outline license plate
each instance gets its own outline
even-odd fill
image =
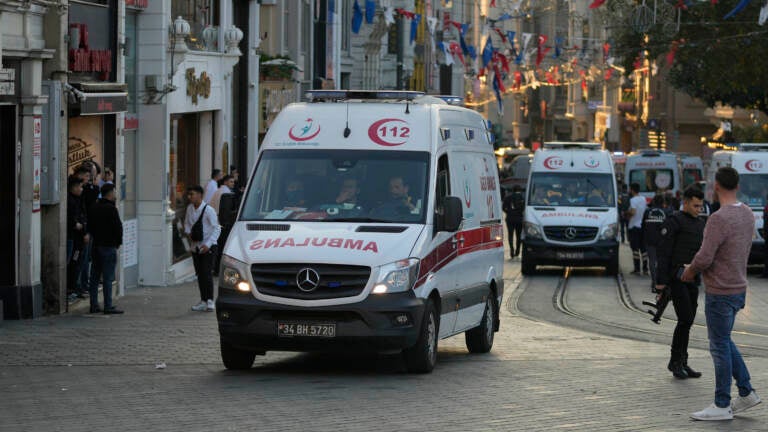
[[[566,251],[557,251],[556,254],[556,258],[559,260],[583,260],[584,258],[584,252]]]
[[[336,331],[336,323],[312,323],[290,322],[278,322],[277,326],[278,336],[283,337],[303,336],[310,337],[320,337],[331,338],[335,337]]]

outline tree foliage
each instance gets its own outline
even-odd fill
[[[667,67],[667,54],[677,46],[668,77],[669,83],[675,88],[703,101],[710,107],[719,104],[758,110],[768,113],[768,24],[760,26],[757,21],[758,13],[764,2],[752,2],[743,10],[727,20],[722,18],[735,7],[739,0],[721,0],[715,4],[700,1],[688,2],[687,9],[682,10],[679,27],[670,22],[660,20],[644,28],[633,23],[631,12],[625,26],[611,27],[615,51],[628,75],[634,68],[638,58],[646,54],[662,67]],[[629,8],[640,8],[637,4]]]

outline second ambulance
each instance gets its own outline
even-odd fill
[[[611,155],[597,143],[568,143],[545,143],[544,148],[537,151],[534,155],[528,183],[523,235],[522,272],[526,275],[535,274],[537,265],[574,266],[604,266],[608,274],[617,274],[619,265],[618,213],[615,175]]]

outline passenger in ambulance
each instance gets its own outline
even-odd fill
[[[601,190],[596,187],[593,187],[590,192],[590,193],[586,199],[587,206],[602,206],[606,205],[606,200]]]
[[[393,217],[410,214],[417,209],[409,193],[409,186],[402,176],[394,176],[389,179],[388,186],[388,197],[377,205],[371,212],[372,215],[380,217]]]
[[[566,185],[565,198],[565,205],[584,205],[586,201],[585,196],[582,195],[577,183],[572,181]]]
[[[357,178],[350,177],[343,180],[341,188],[335,200],[336,204],[343,205],[345,204],[354,206],[354,205],[358,204],[358,196],[360,192],[359,184]]]
[[[282,207],[287,209],[296,208],[306,208],[306,202],[304,194],[304,184],[299,180],[290,180],[286,186]]]
[[[549,205],[550,203],[548,199],[547,198],[547,194],[545,190],[543,188],[539,187],[534,190],[534,192],[532,202],[535,205]]]

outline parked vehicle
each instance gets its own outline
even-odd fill
[[[417,92],[313,91],[306,93],[311,102],[290,104],[275,118],[263,142],[238,217],[223,252],[217,309],[223,363],[230,369],[250,368],[255,356],[271,350],[307,351],[360,350],[403,353],[408,371],[429,372],[435,367],[438,340],[464,332],[470,353],[490,352],[499,323],[499,310],[503,295],[503,235],[498,173],[486,123],[478,113]]]
[[[523,234],[522,272],[526,275],[535,273],[537,265],[574,266],[604,266],[608,274],[617,274],[619,265],[619,234],[616,179],[610,153],[601,149],[600,143],[545,143],[543,149],[536,150],[528,182]]]
[[[686,154],[679,154],[682,170],[682,190],[685,190],[690,184],[697,184],[704,181],[704,166],[701,158],[697,156],[693,156]]]
[[[507,170],[500,172],[502,197],[511,192],[515,186],[519,186],[524,191],[526,187],[533,158],[533,155],[527,154],[515,156]]]
[[[628,155],[625,168],[626,173],[625,180],[628,190],[630,184],[637,183],[640,187],[640,195],[645,197],[648,202],[658,193],[672,192],[677,197],[682,191],[681,164],[676,154],[663,151],[651,150],[642,150]]]
[[[737,145],[737,151],[724,150],[716,151],[713,155],[707,175],[707,184],[706,195],[714,200],[714,180],[717,170],[721,167],[733,167],[739,174],[739,190],[738,197],[740,201],[750,206],[755,217],[755,231],[749,259],[749,264],[763,264],[764,246],[766,234],[764,230],[765,224],[762,212],[765,205],[768,192],[768,143],[764,144],[743,143]]]

